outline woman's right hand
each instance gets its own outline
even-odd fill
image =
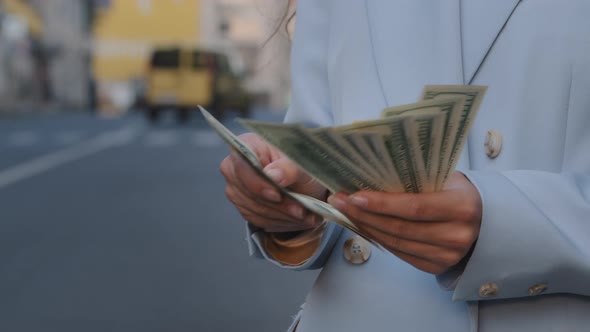
[[[225,191],[228,198],[236,207],[242,216],[253,225],[262,229],[267,232],[296,232],[316,227],[321,224],[323,218],[311,212],[295,201],[282,195],[278,190],[258,175],[237,152],[233,151],[221,162],[220,169],[227,182]],[[307,195],[324,200],[327,192],[325,188],[306,174],[295,164],[278,150],[267,143],[256,134],[249,133],[240,135],[240,139],[246,143],[257,155],[267,175],[280,185],[292,191]]]

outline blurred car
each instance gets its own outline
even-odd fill
[[[146,77],[145,107],[148,118],[153,122],[157,122],[162,112],[168,110],[176,111],[177,119],[181,122],[185,122],[193,111],[198,110],[197,105],[202,105],[219,118],[223,117],[225,110],[238,110],[244,118],[249,116],[251,98],[243,86],[243,79],[232,70],[228,57],[224,54],[200,49],[174,48],[162,48],[153,50]]]

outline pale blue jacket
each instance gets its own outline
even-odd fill
[[[459,167],[477,187],[483,200],[483,217],[480,236],[465,269],[435,276],[420,271],[387,252],[372,251],[370,260],[360,265],[349,264],[343,257],[343,242],[353,235],[332,225],[324,236],[321,249],[305,264],[294,269],[323,269],[299,317],[298,332],[358,331],[590,331],[590,0],[299,0],[292,58],[293,101],[286,120],[326,126],[378,117],[383,107],[416,102],[424,84],[467,84],[488,85],[488,91],[473,127]],[[484,148],[484,139],[491,128],[503,136],[502,150],[496,159],[489,159]],[[480,286],[491,282],[498,286],[498,294],[490,298],[480,298]],[[268,258],[259,243],[259,233],[250,236],[252,253]],[[542,295],[529,296],[529,288],[540,283],[548,285]]]

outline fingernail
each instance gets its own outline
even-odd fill
[[[264,189],[262,192],[262,196],[266,199],[270,201],[275,202],[277,203],[281,201],[281,195],[276,191],[272,189]]]
[[[350,202],[356,206],[362,208],[366,208],[368,205],[368,200],[366,197],[356,196],[354,195],[349,197]]]
[[[304,217],[304,210],[301,206],[295,205],[293,205],[288,208],[289,213],[294,217],[298,219],[303,219]]]
[[[335,207],[339,210],[341,210],[345,208],[346,204],[343,200],[334,196],[330,196],[328,199],[328,203]]]
[[[280,169],[272,169],[265,172],[271,179],[277,183],[281,183],[281,182],[284,178],[284,172]]]

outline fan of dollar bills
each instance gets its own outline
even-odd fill
[[[307,128],[300,124],[278,124],[247,120],[239,120],[241,124],[256,133],[291,159],[312,177],[331,191],[352,193],[361,190],[414,193],[440,191],[455,167],[487,88],[482,86],[444,85],[431,85],[424,88],[421,98],[417,103],[383,109],[381,118],[342,126],[314,128]],[[324,217],[345,227],[362,236],[358,229],[348,218],[328,204],[311,197],[291,192],[275,183],[264,173],[255,153],[206,111],[200,108],[211,127],[255,169],[260,175],[284,194]]]

